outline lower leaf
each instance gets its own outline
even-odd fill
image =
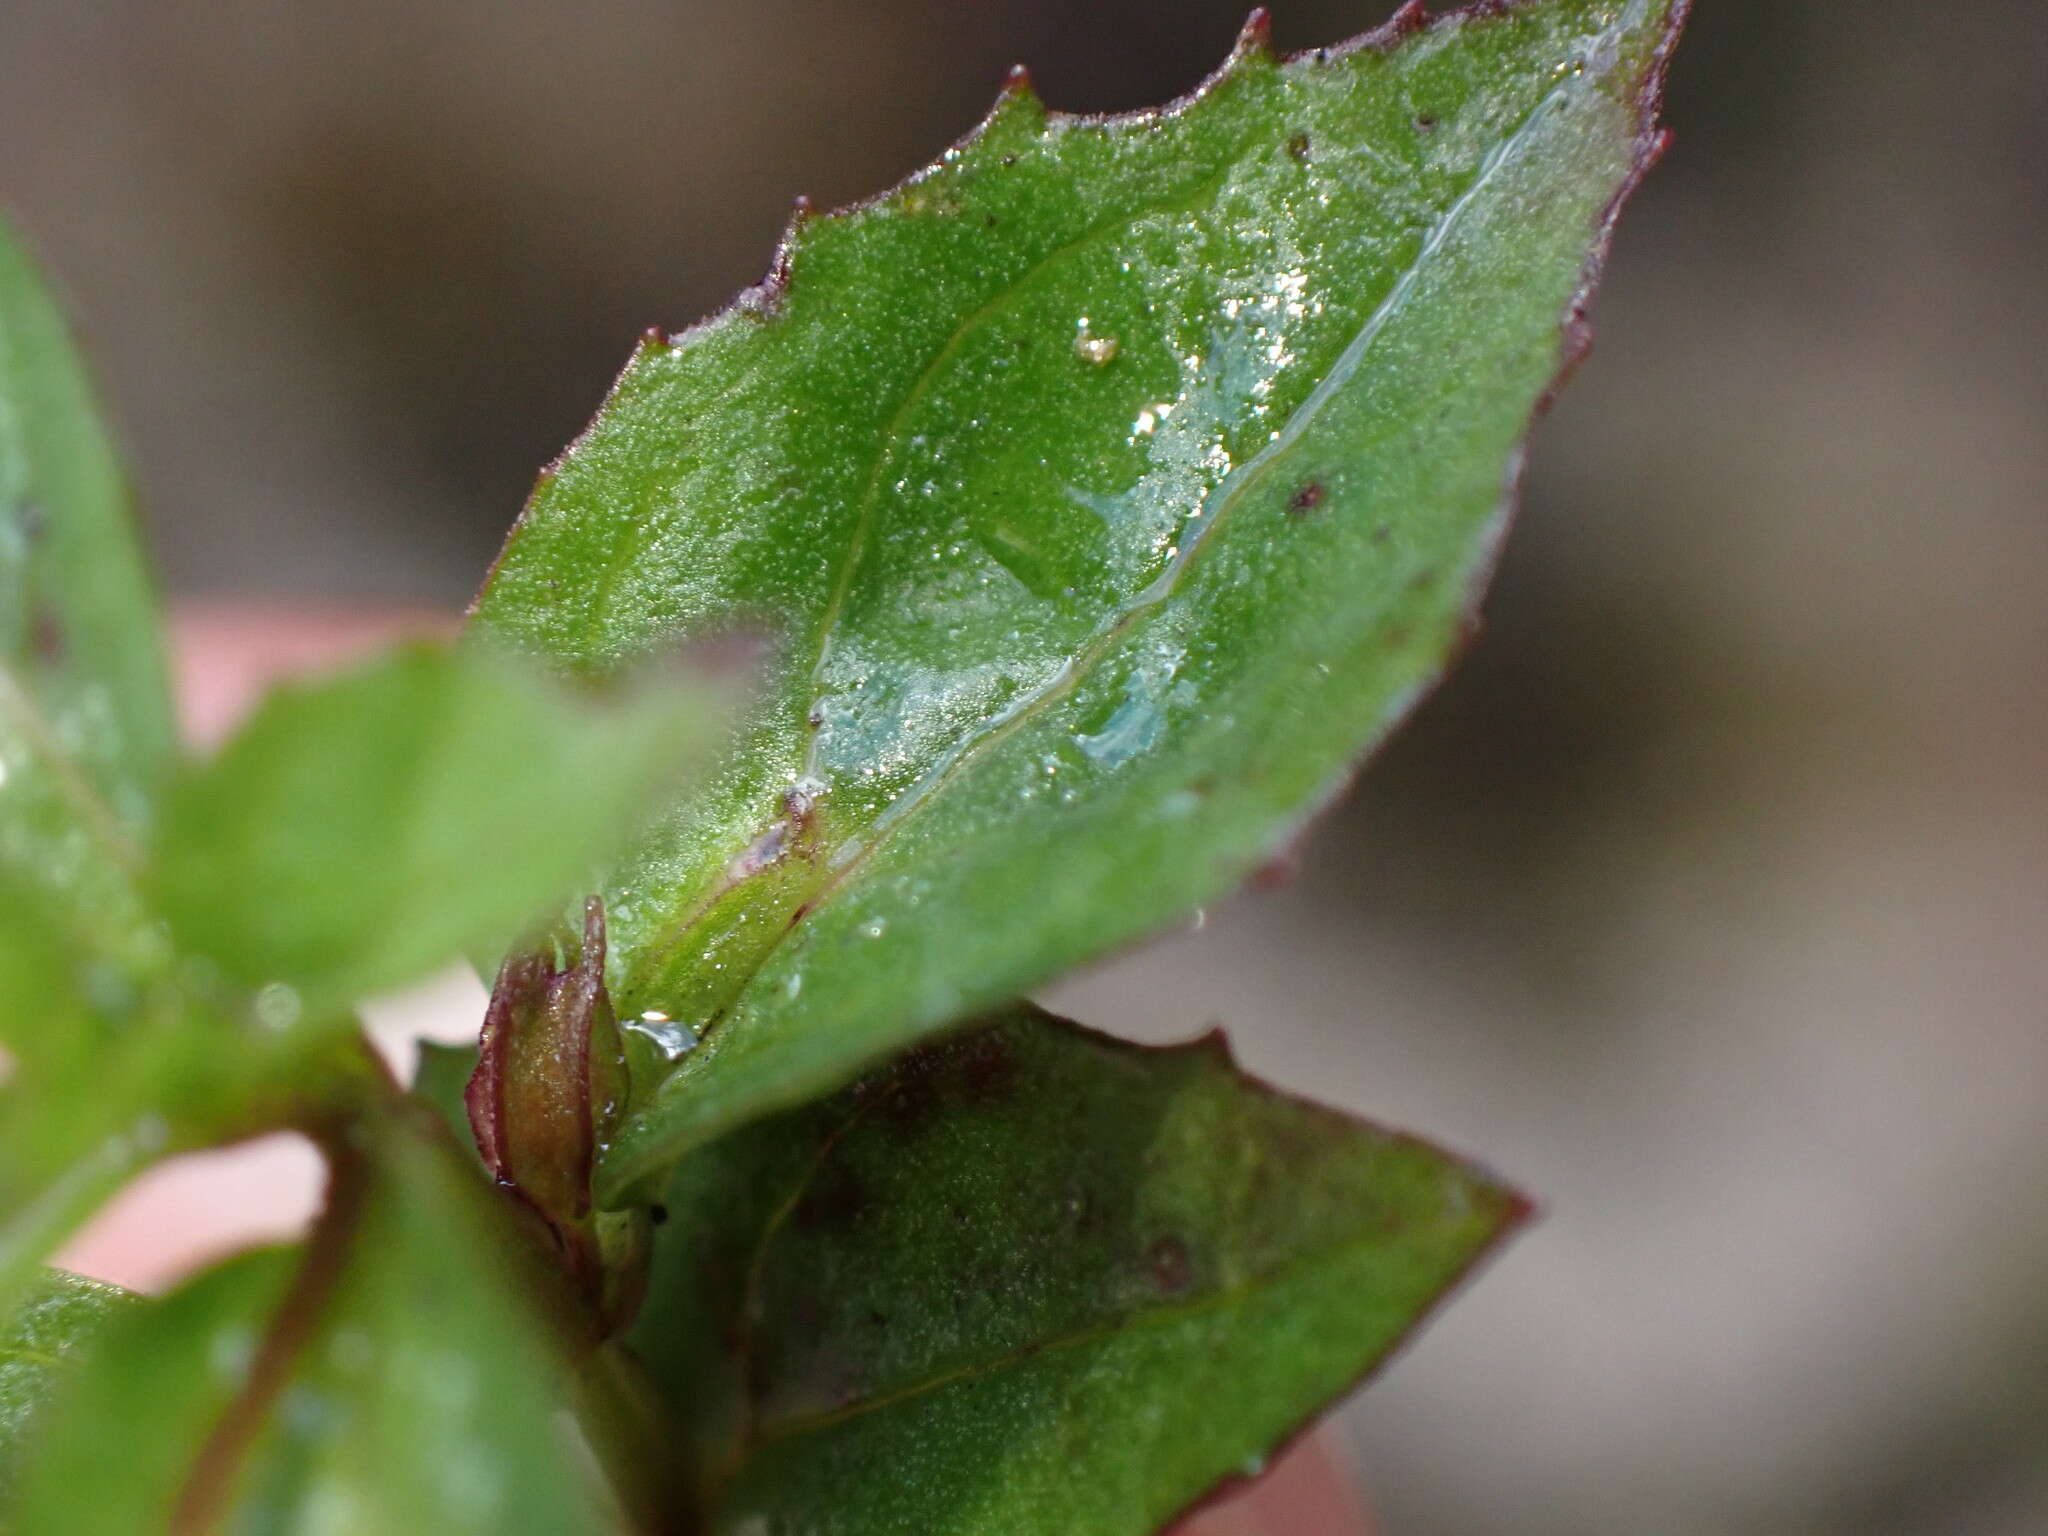
[[[1225,1480],[1255,1473],[1271,1451],[1378,1365],[1455,1283],[1527,1213],[1523,1199],[1487,1175],[1423,1143],[1277,1093],[1238,1073],[1219,1037],[1168,1050],[1144,1050],[1019,1006],[944,1044],[917,1052],[837,1096],[738,1133],[687,1159],[670,1186],[649,1297],[633,1343],[676,1406],[682,1454],[716,1531],[814,1536],[898,1532],[1133,1536],[1155,1530]]]

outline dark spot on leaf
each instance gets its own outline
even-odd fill
[[[1298,161],[1306,161],[1310,148],[1310,137],[1304,132],[1297,132],[1286,141],[1287,152]]]
[[[1001,163],[1006,167],[1015,165],[1018,160],[1018,156],[1015,153],[1003,155]]]
[[[1290,499],[1288,505],[1290,512],[1300,515],[1311,511],[1320,505],[1325,496],[1325,488],[1320,481],[1310,481],[1301,486]]]
[[[991,229],[996,228],[998,224],[998,219],[994,214],[989,214],[984,216],[984,222],[986,227]]]
[[[844,1231],[859,1222],[869,1203],[866,1190],[852,1170],[841,1163],[828,1161],[807,1187],[793,1214],[799,1229],[813,1232]]]
[[[1015,1086],[1016,1064],[1011,1043],[998,1034],[991,1032],[974,1037],[962,1046],[959,1063],[964,1092],[969,1101],[980,1106],[990,1106],[1010,1098]]]
[[[1178,1237],[1164,1236],[1155,1241],[1150,1249],[1148,1259],[1152,1280],[1162,1294],[1176,1295],[1186,1290],[1192,1279],[1191,1259],[1185,1244]]]
[[[655,1225],[661,1225],[667,1222],[669,1213],[665,1205],[657,1204],[650,1207],[648,1213],[650,1222]]]
[[[35,654],[42,663],[53,666],[62,661],[66,648],[66,633],[62,622],[54,611],[46,607],[38,607],[33,616],[32,631]]]
[[[821,1332],[827,1320],[827,1313],[824,1305],[815,1295],[805,1292],[795,1296],[787,1304],[786,1316],[792,1332],[802,1335],[815,1335]]]
[[[877,1310],[870,1309],[868,1316],[868,1321],[871,1326],[878,1329],[886,1328],[888,1321],[886,1315]]]
[[[928,1061],[920,1062],[913,1056],[900,1064],[895,1085],[880,1110],[889,1128],[905,1136],[915,1135],[927,1128],[941,1109],[941,1097],[931,1074]]]
[[[1427,133],[1433,131],[1436,125],[1436,120],[1433,116],[1425,115],[1418,115],[1414,120],[1414,127],[1418,132]]]
[[[1384,545],[1391,536],[1391,529],[1389,525],[1381,524],[1374,528],[1372,535],[1372,542],[1376,545]]]

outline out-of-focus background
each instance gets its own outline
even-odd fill
[[[2041,278],[2048,221],[2048,45],[2024,0],[1701,0],[1669,92],[1676,146],[1623,221],[1590,362],[1537,438],[1525,512],[1471,660],[1313,839],[1294,885],[1212,909],[1205,925],[1059,989],[1054,1001],[1099,1026],[1164,1038],[1222,1019],[1263,1073],[1483,1154],[1542,1195],[1548,1215],[1344,1416],[1357,1463],[1395,1535],[2034,1536],[2048,1529],[2048,309]],[[1140,106],[1182,92],[1226,52],[1239,0],[612,0],[413,0],[409,2],[15,0],[0,9],[0,195],[65,281],[130,444],[167,585],[181,599],[459,606],[541,465],[580,427],[641,327],[680,327],[761,273],[792,196],[846,201],[895,180],[976,120],[1008,63],[1023,58],[1055,106]],[[1306,47],[1382,21],[1392,0],[1280,0],[1277,40]]]

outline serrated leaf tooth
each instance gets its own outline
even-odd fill
[[[1248,14],[1227,60],[1226,68],[1254,59],[1272,57],[1271,38],[1271,13],[1266,7],[1257,7]]]
[[[1021,62],[1012,66],[1006,76],[1000,93],[1003,98],[1014,96],[1035,98],[1037,94],[1028,66]]]
[[[1374,37],[1389,42],[1396,41],[1422,29],[1428,24],[1428,14],[1425,0],[1404,0],[1404,2],[1388,20]]]

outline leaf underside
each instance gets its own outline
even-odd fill
[[[1487,1176],[1423,1144],[1276,1093],[1236,1073],[1219,1038],[1161,1051],[1116,1042],[1025,1007],[911,1055],[828,1100],[759,1123],[687,1158],[669,1184],[648,1309],[634,1341],[680,1414],[679,1449],[719,1531],[844,1536],[889,1533],[1142,1536],[1227,1478],[1255,1472],[1271,1449],[1372,1368],[1525,1212],[1521,1199]]]
[[[765,687],[733,753],[610,880],[616,1000],[708,1032],[660,1084],[646,1084],[603,1169],[609,1199],[642,1194],[678,1154],[762,1113],[812,1098],[924,1034],[1141,934],[1230,887],[1287,840],[1442,671],[1489,567],[1529,418],[1576,344],[1578,314],[1615,201],[1654,151],[1653,95],[1678,9],[1668,0],[1538,0],[1423,21],[1418,7],[1351,47],[1276,61],[1255,30],[1195,97],[1166,110],[1100,120],[1052,114],[1019,82],[962,145],[894,191],[841,215],[798,216],[770,281],[694,331],[645,341],[590,429],[544,477],[477,602],[477,627],[579,670],[601,672],[648,652],[740,632],[770,642]]]

